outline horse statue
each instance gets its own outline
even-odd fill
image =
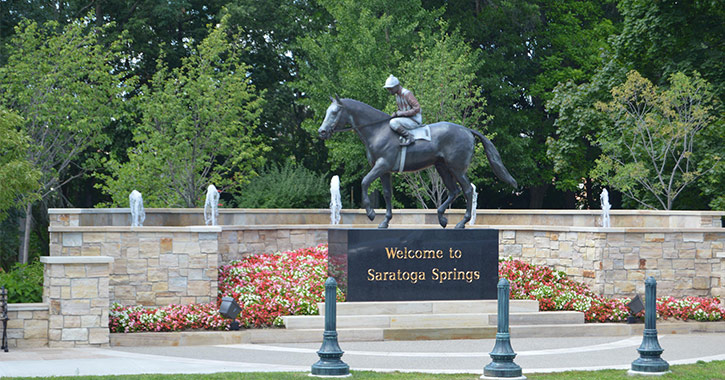
[[[488,160],[496,176],[513,187],[517,187],[516,181],[510,174],[501,161],[501,157],[491,141],[479,132],[454,123],[442,122],[430,124],[430,141],[418,140],[412,145],[405,147],[400,146],[398,136],[388,127],[391,116],[360,101],[335,96],[327,109],[325,117],[318,131],[319,137],[324,140],[330,138],[333,133],[349,130],[355,130],[365,146],[367,158],[372,168],[362,180],[362,203],[370,220],[374,220],[375,212],[370,203],[368,188],[378,176],[381,180],[386,207],[385,219],[379,224],[378,228],[387,228],[392,217],[391,186],[391,173],[417,171],[431,166],[435,167],[448,191],[448,199],[436,210],[440,225],[445,228],[448,222],[444,214],[446,209],[462,190],[466,200],[466,211],[464,217],[454,228],[462,229],[471,218],[473,188],[466,174],[474,153],[475,137],[483,143]],[[343,128],[349,124],[352,128]]]

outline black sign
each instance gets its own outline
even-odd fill
[[[495,299],[498,276],[498,230],[487,229],[455,230],[432,229],[331,229],[328,234],[329,250],[328,274],[334,277],[345,294],[348,301],[393,301],[428,300]]]

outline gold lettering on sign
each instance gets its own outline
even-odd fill
[[[414,250],[406,247],[402,249],[398,248],[389,247],[385,247],[386,254],[388,259],[396,259],[401,260],[412,259],[421,260],[438,259],[442,259],[444,255],[443,250],[421,249]],[[460,258],[460,254],[458,257]]]
[[[414,285],[420,281],[425,281],[425,272],[420,271],[418,272],[413,271],[409,272],[398,269],[397,271],[377,271],[373,268],[369,268],[367,274],[367,280],[371,282],[382,281],[408,281]]]
[[[480,271],[460,271],[455,268],[452,270],[446,271],[442,271],[438,268],[433,268],[431,272],[431,277],[433,281],[437,281],[442,284],[445,281],[465,281],[469,283],[480,279]]]

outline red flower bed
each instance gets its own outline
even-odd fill
[[[217,302],[207,304],[175,305],[159,308],[113,305],[109,314],[109,329],[113,332],[160,331],[177,331],[191,329],[225,330],[229,328],[229,322],[218,313],[218,305],[221,297],[232,296],[243,307],[239,321],[246,327],[280,326],[284,315],[311,315],[318,314],[317,302],[324,302],[324,285],[327,275],[327,245],[320,246],[287,252],[257,255],[233,262],[219,269],[219,289]],[[499,262],[499,276],[508,279],[511,285],[511,299],[538,299],[541,310],[572,310],[584,312],[586,322],[616,322],[625,320],[628,314],[626,306],[630,299],[611,299],[595,294],[584,284],[568,279],[565,273],[543,266],[537,266],[509,258]],[[661,318],[693,319],[703,321],[722,320],[725,313],[725,307],[718,298],[707,298],[689,297],[682,299],[662,297],[657,300],[657,312]],[[344,301],[344,296],[338,288],[337,301]]]
[[[568,279],[565,273],[543,266],[532,265],[519,260],[509,258],[499,262],[499,276],[507,278],[511,285],[511,299],[531,299],[538,300],[540,310],[571,310],[584,312],[586,322],[616,322],[625,320],[628,315],[628,310],[626,306],[630,299],[617,299],[604,297],[594,293],[584,284]],[[710,321],[721,320],[725,314],[725,307],[718,298],[710,298],[688,297],[680,300],[669,297],[660,297],[657,301],[657,314],[664,319],[671,317],[683,320],[693,319],[703,321]]]
[[[251,256],[220,268],[219,277],[219,297],[228,296],[235,298],[242,307],[242,322],[246,327],[275,326],[282,326],[282,316],[291,315],[311,315],[318,314],[317,302],[324,302],[324,283],[327,277],[327,245],[323,244],[316,247],[300,249],[295,251]],[[342,293],[338,288],[338,301],[344,301]]]

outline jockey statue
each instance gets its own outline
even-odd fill
[[[391,129],[401,136],[400,146],[406,146],[412,144],[414,140],[408,130],[414,129],[420,127],[422,122],[422,118],[421,109],[419,103],[411,91],[402,87],[398,79],[391,74],[387,79],[384,86],[390,93],[396,97],[397,111],[392,114],[392,118],[389,123]]]

